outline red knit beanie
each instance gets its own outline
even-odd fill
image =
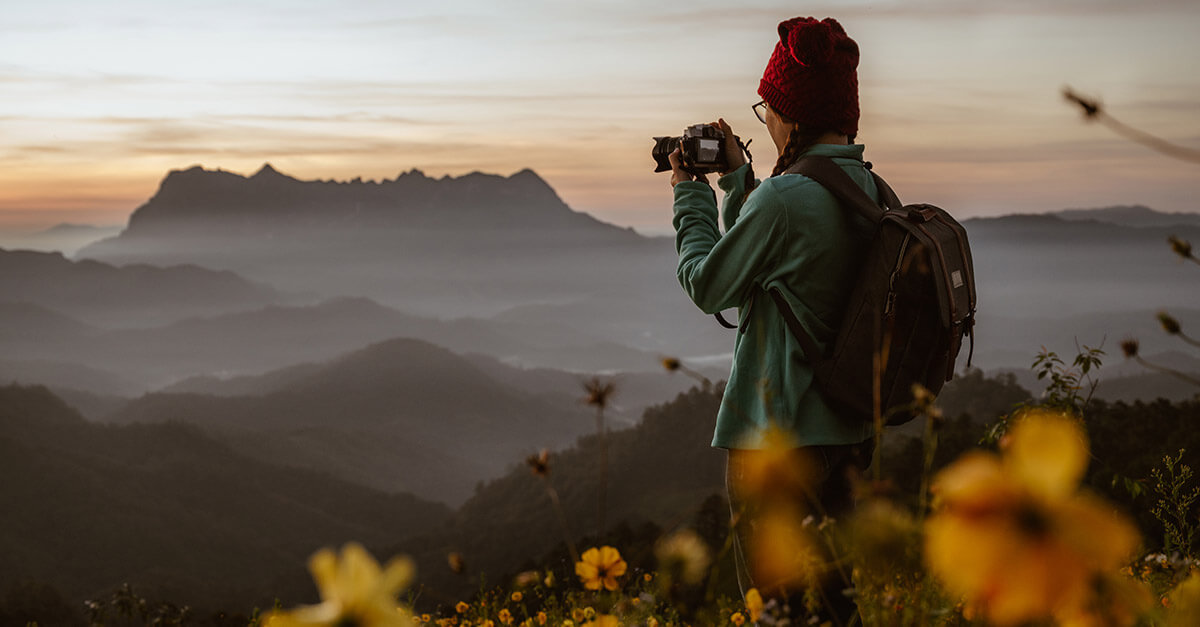
[[[778,30],[780,39],[764,72],[758,92],[770,107],[792,120],[811,130],[832,130],[848,135],[856,135],[859,116],[857,68],[859,57],[859,48],[836,20],[829,18],[820,21],[811,17],[798,17],[779,23]]]

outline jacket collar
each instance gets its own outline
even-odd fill
[[[835,158],[842,158],[862,161],[865,147],[863,144],[836,145],[834,144],[815,144],[803,153],[801,156],[821,156]]]

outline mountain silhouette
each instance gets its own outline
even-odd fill
[[[499,383],[468,360],[429,343],[408,339],[396,339],[375,344],[317,367],[291,368],[285,376],[266,374],[266,381],[278,380],[277,386],[254,396],[217,396],[205,394],[150,394],[133,401],[107,419],[117,423],[181,421],[199,425],[240,449],[264,459],[314,468],[382,490],[407,492],[448,503],[462,502],[478,482],[502,473],[511,463],[540,448],[566,445],[593,428],[590,412],[579,402],[553,402]]]
[[[116,240],[161,236],[192,236],[202,233],[264,235],[319,228],[500,228],[587,229],[628,235],[627,231],[598,221],[588,215],[572,211],[543,179],[531,170],[525,169],[507,177],[476,172],[462,176],[433,179],[414,169],[384,181],[303,181],[281,173],[267,163],[249,177],[221,170],[211,171],[198,166],[169,172],[153,197],[133,212],[127,228]]]
[[[1155,227],[1200,226],[1200,213],[1174,213],[1160,212],[1143,205],[1135,205],[1129,206],[1121,205],[1101,208],[1077,209],[1069,209],[1055,212],[1051,215],[1068,220],[1093,220],[1126,226],[1141,227]]]
[[[18,301],[40,305],[92,324],[122,326],[155,323],[182,317],[259,306],[280,300],[281,294],[268,286],[248,281],[231,272],[210,270],[192,265],[161,267],[142,264],[117,266],[92,260],[73,261],[58,253],[0,249],[0,301]]]
[[[90,424],[43,387],[0,387],[0,498],[6,506],[0,523],[0,589],[6,590],[18,580],[49,582],[74,602],[105,595],[127,582],[143,591],[213,607],[269,607],[275,598],[290,598],[292,603],[311,598],[311,586],[301,565],[314,550],[355,540],[377,548],[441,525],[451,513],[445,507],[406,495],[386,494],[309,471],[266,463],[259,456],[241,455],[192,426],[177,424],[118,426]]]
[[[571,209],[543,179],[529,169],[507,176],[479,173],[434,179],[414,169],[384,181],[303,181],[266,166],[250,177],[198,167],[170,172],[152,198],[135,210],[122,234],[84,248],[78,255],[114,263],[191,264],[230,271],[288,292],[313,293],[324,297],[365,296],[409,312],[439,317],[487,315],[514,306],[620,288],[646,295],[672,285],[669,241],[649,239]]]

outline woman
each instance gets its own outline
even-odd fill
[[[736,527],[735,548],[742,591],[754,586],[794,604],[799,586],[762,564],[774,547],[754,545],[764,503],[783,504],[817,516],[837,517],[852,509],[851,474],[866,467],[871,453],[872,424],[840,418],[826,403],[816,385],[812,369],[767,290],[778,289],[801,323],[822,346],[832,341],[872,226],[853,212],[841,209],[833,196],[810,178],[784,172],[803,155],[829,156],[873,198],[879,196],[863,158],[863,145],[854,145],[859,115],[857,81],[858,46],[834,19],[794,18],[778,25],[779,39],[757,90],[763,101],[753,107],[779,152],[771,177],[758,183],[735,141],[727,141],[730,170],[717,181],[724,193],[724,236],[719,230],[715,195],[704,177],[684,171],[678,150],[671,156],[679,282],[697,306],[708,314],[737,306],[739,322],[732,369],[717,420],[712,446],[728,449],[728,489]],[[809,482],[803,485],[777,480],[749,496],[743,479],[781,438],[791,449],[789,456],[807,460]],[[841,592],[846,582],[832,578],[823,587],[822,614],[846,617],[854,612],[853,603]],[[722,120],[716,123],[729,139],[733,130]]]

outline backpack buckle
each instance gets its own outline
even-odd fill
[[[912,205],[907,208],[907,219],[912,222],[917,223],[923,223],[932,220],[936,215],[936,209],[928,205]]]

